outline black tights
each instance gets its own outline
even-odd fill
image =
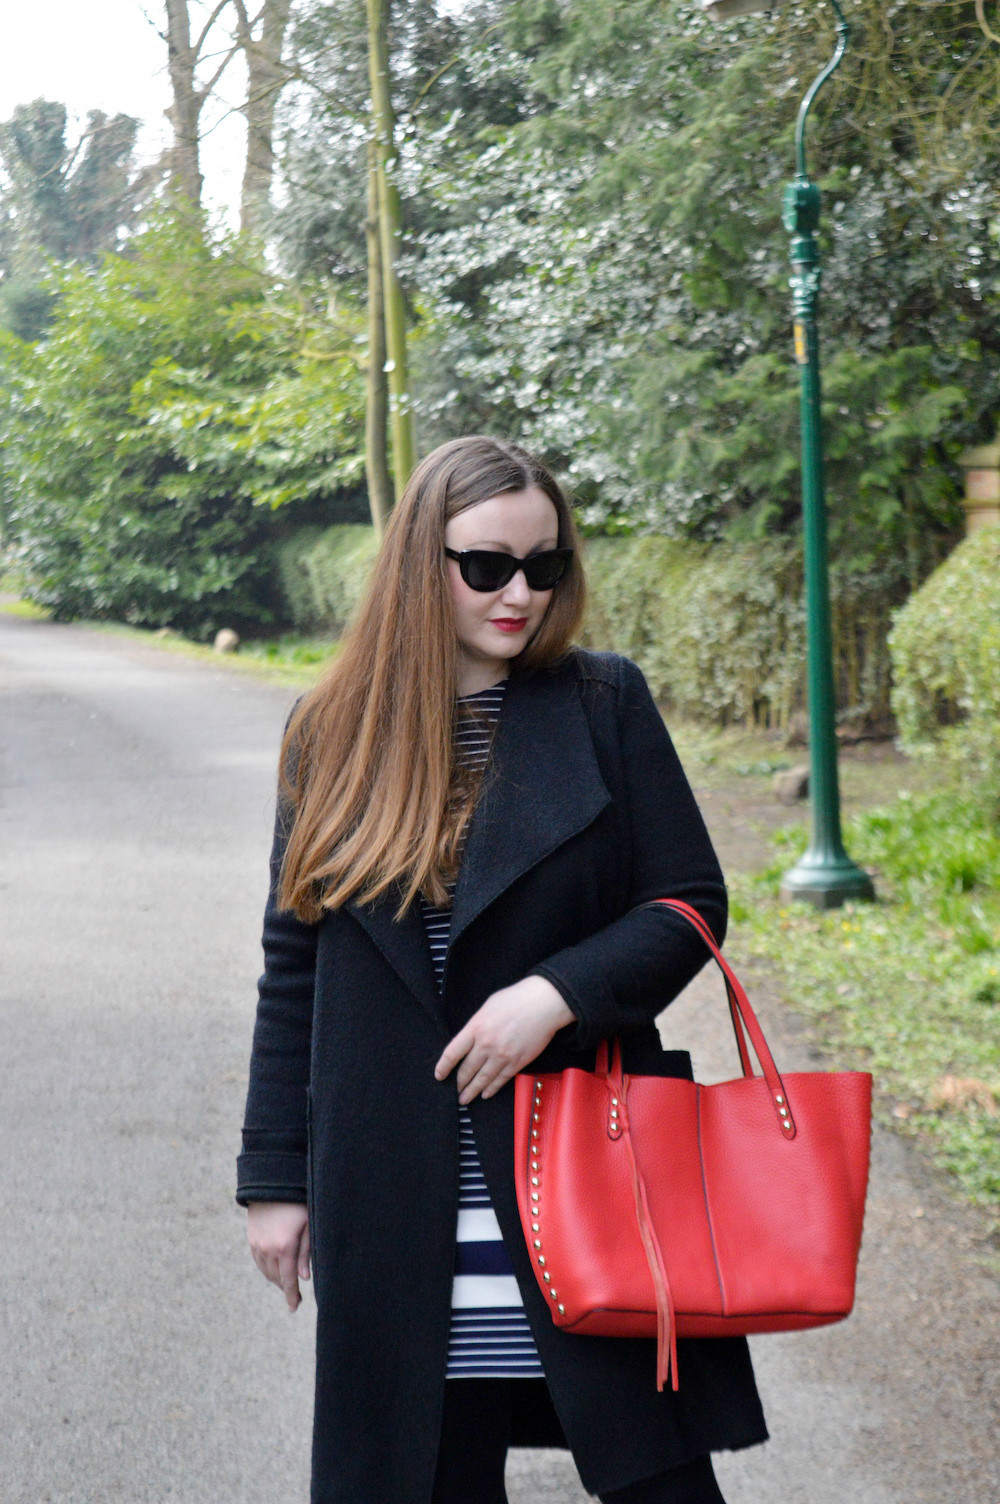
[[[432,1504],[508,1504],[504,1481],[504,1468],[511,1434],[512,1416],[511,1385],[524,1381],[497,1379],[459,1379],[446,1381],[441,1438]],[[601,1496],[602,1504],[726,1504],[714,1476],[710,1457],[704,1456],[651,1478]]]

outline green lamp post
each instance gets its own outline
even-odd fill
[[[810,750],[811,839],[805,855],[785,874],[781,887],[782,898],[805,900],[823,908],[875,897],[871,877],[848,856],[843,845],[840,822],[824,480],[817,308],[821,275],[816,234],[820,217],[820,190],[808,179],[804,138],[807,116],[820,88],[839,65],[847,46],[849,27],[838,0],[830,0],[836,14],[837,44],[833,57],[812,84],[800,104],[795,137],[797,176],[784,190],[783,224],[790,235],[795,351],[801,382],[802,499],[807,617],[807,649]],[[715,20],[775,8],[758,0],[702,0]]]

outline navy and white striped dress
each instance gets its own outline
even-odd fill
[[[543,1377],[543,1371],[526,1318],[517,1282],[500,1232],[476,1150],[469,1112],[460,1104],[460,1179],[456,1253],[447,1377]],[[506,687],[504,683],[459,699],[454,736],[455,756],[467,765],[481,770],[487,763],[493,729],[499,716]],[[451,909],[438,909],[421,898],[421,908],[438,987],[442,986],[450,932]]]

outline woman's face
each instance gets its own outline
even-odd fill
[[[521,653],[540,627],[553,592],[530,590],[520,569],[503,589],[486,593],[474,591],[462,580],[458,560],[447,560],[459,649],[459,693],[470,693],[496,682],[507,675],[509,661]],[[522,491],[504,493],[470,507],[447,521],[444,545],[458,552],[470,549],[502,551],[520,558],[558,546],[558,515],[552,501],[538,486],[530,486]]]

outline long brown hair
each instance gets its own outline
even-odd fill
[[[349,900],[370,901],[397,884],[401,893],[400,918],[420,892],[442,907],[448,902],[447,879],[454,873],[462,834],[478,798],[478,782],[464,781],[453,765],[452,737],[458,661],[456,632],[444,550],[445,525],[451,517],[487,499],[536,485],[552,500],[558,516],[558,545],[575,547],[573,561],[554,592],[539,630],[511,666],[553,663],[566,653],[584,610],[585,586],[571,511],[555,479],[537,459],[511,443],[484,436],[468,436],[442,444],[417,466],[391,516],[364,600],[338,654],[318,684],[298,704],[287,726],[282,751],[282,793],[293,821],[279,884],[278,904],[310,923]]]

